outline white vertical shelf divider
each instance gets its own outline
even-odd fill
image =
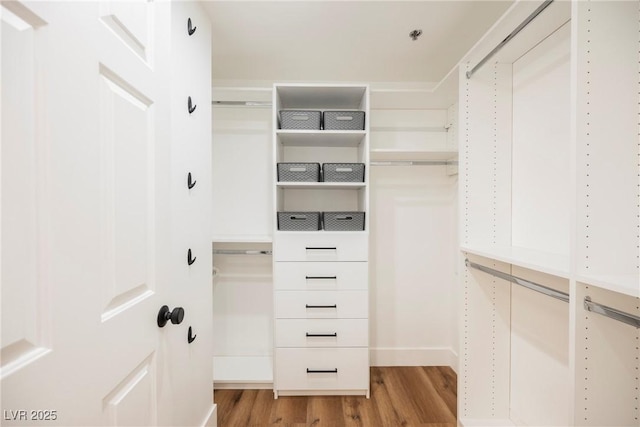
[[[572,15],[573,25],[576,106],[575,152],[576,170],[575,268],[576,292],[574,300],[576,316],[575,335],[575,375],[574,416],[576,425],[587,426],[615,425],[626,426],[640,426],[640,328],[585,309],[585,298],[640,319],[640,148],[638,96],[640,89],[638,62],[640,58],[640,2],[575,2]]]

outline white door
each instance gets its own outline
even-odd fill
[[[184,106],[174,106],[171,88],[172,3],[164,2],[18,2],[2,3],[2,171],[1,246],[2,310],[1,396],[3,425],[114,425],[201,424],[214,421],[210,391],[198,406],[185,404],[188,383],[178,381],[184,368],[175,364],[182,346],[192,353],[209,352],[206,330],[191,344],[187,343],[186,322],[200,324],[207,316],[191,314],[189,307],[198,303],[196,293],[175,294],[176,265],[186,265],[186,253],[179,262],[173,259],[175,242],[182,239],[172,204],[176,196],[174,150],[171,125],[173,114]],[[159,328],[156,321],[161,305],[185,308],[184,323]],[[206,269],[207,255],[202,253],[200,267]],[[198,277],[204,274],[193,266],[189,272]],[[207,384],[211,388],[210,363]]]

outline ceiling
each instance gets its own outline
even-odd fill
[[[431,83],[441,81],[466,53],[506,10],[512,4],[512,0],[492,1],[477,0],[469,1],[237,1],[205,1],[203,4],[212,21],[212,39],[213,80],[218,81],[344,81],[399,83]],[[415,42],[408,35],[415,29],[420,29],[424,32]]]

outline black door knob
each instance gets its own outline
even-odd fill
[[[172,324],[179,324],[183,321],[184,317],[184,309],[181,307],[176,307],[172,310],[169,310],[169,306],[163,305],[159,311],[157,319],[157,323],[159,327],[164,327],[169,320],[170,320]]]

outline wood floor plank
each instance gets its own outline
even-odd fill
[[[456,423],[456,418],[455,411],[452,412],[431,381],[429,377],[423,369],[417,367],[412,370],[411,375],[405,384],[411,389],[417,390],[412,393],[415,403],[420,408],[419,417],[423,423]]]
[[[383,426],[404,426],[408,425],[407,420],[400,416],[393,404],[388,388],[388,374],[389,368],[372,367],[370,376],[371,380],[371,399],[373,404],[377,409],[379,417]]]
[[[276,425],[290,427],[298,425],[306,426],[307,414],[307,397],[299,396],[290,396],[280,397],[276,400],[273,399],[273,394],[271,394],[272,400],[272,408],[270,416],[269,425]]]
[[[426,422],[420,415],[420,407],[414,403],[414,398],[413,394],[417,390],[412,390],[405,382],[411,375],[409,371],[413,371],[412,367],[396,367],[396,368],[383,371],[386,388],[388,392],[390,403],[398,414],[401,425],[411,426]]]
[[[243,390],[233,403],[234,407],[224,425],[232,427],[248,426],[251,411],[259,390]]]
[[[312,427],[344,427],[345,423],[342,406],[342,398],[338,396],[311,396],[308,398],[307,415],[307,426]]]
[[[237,410],[237,406],[241,398],[242,398],[243,390],[214,390],[214,401],[218,407],[218,426],[225,426],[229,425],[229,419]]]
[[[383,425],[378,410],[374,403],[373,399],[368,399],[363,396],[345,396],[342,398],[343,414],[346,427],[358,427],[381,426]]]
[[[257,395],[252,407],[248,421],[247,426],[263,426],[267,424],[271,424],[271,413],[273,405],[273,390],[258,390]]]
[[[457,377],[454,371],[449,367],[440,366],[434,367],[421,367],[426,372],[438,395],[445,403],[453,416],[457,416]]]
[[[306,396],[284,397],[274,400],[272,390],[216,390],[214,400],[218,407],[218,427],[256,427],[260,426],[301,427],[456,427],[456,373],[448,367],[371,367],[371,400],[361,396]]]

